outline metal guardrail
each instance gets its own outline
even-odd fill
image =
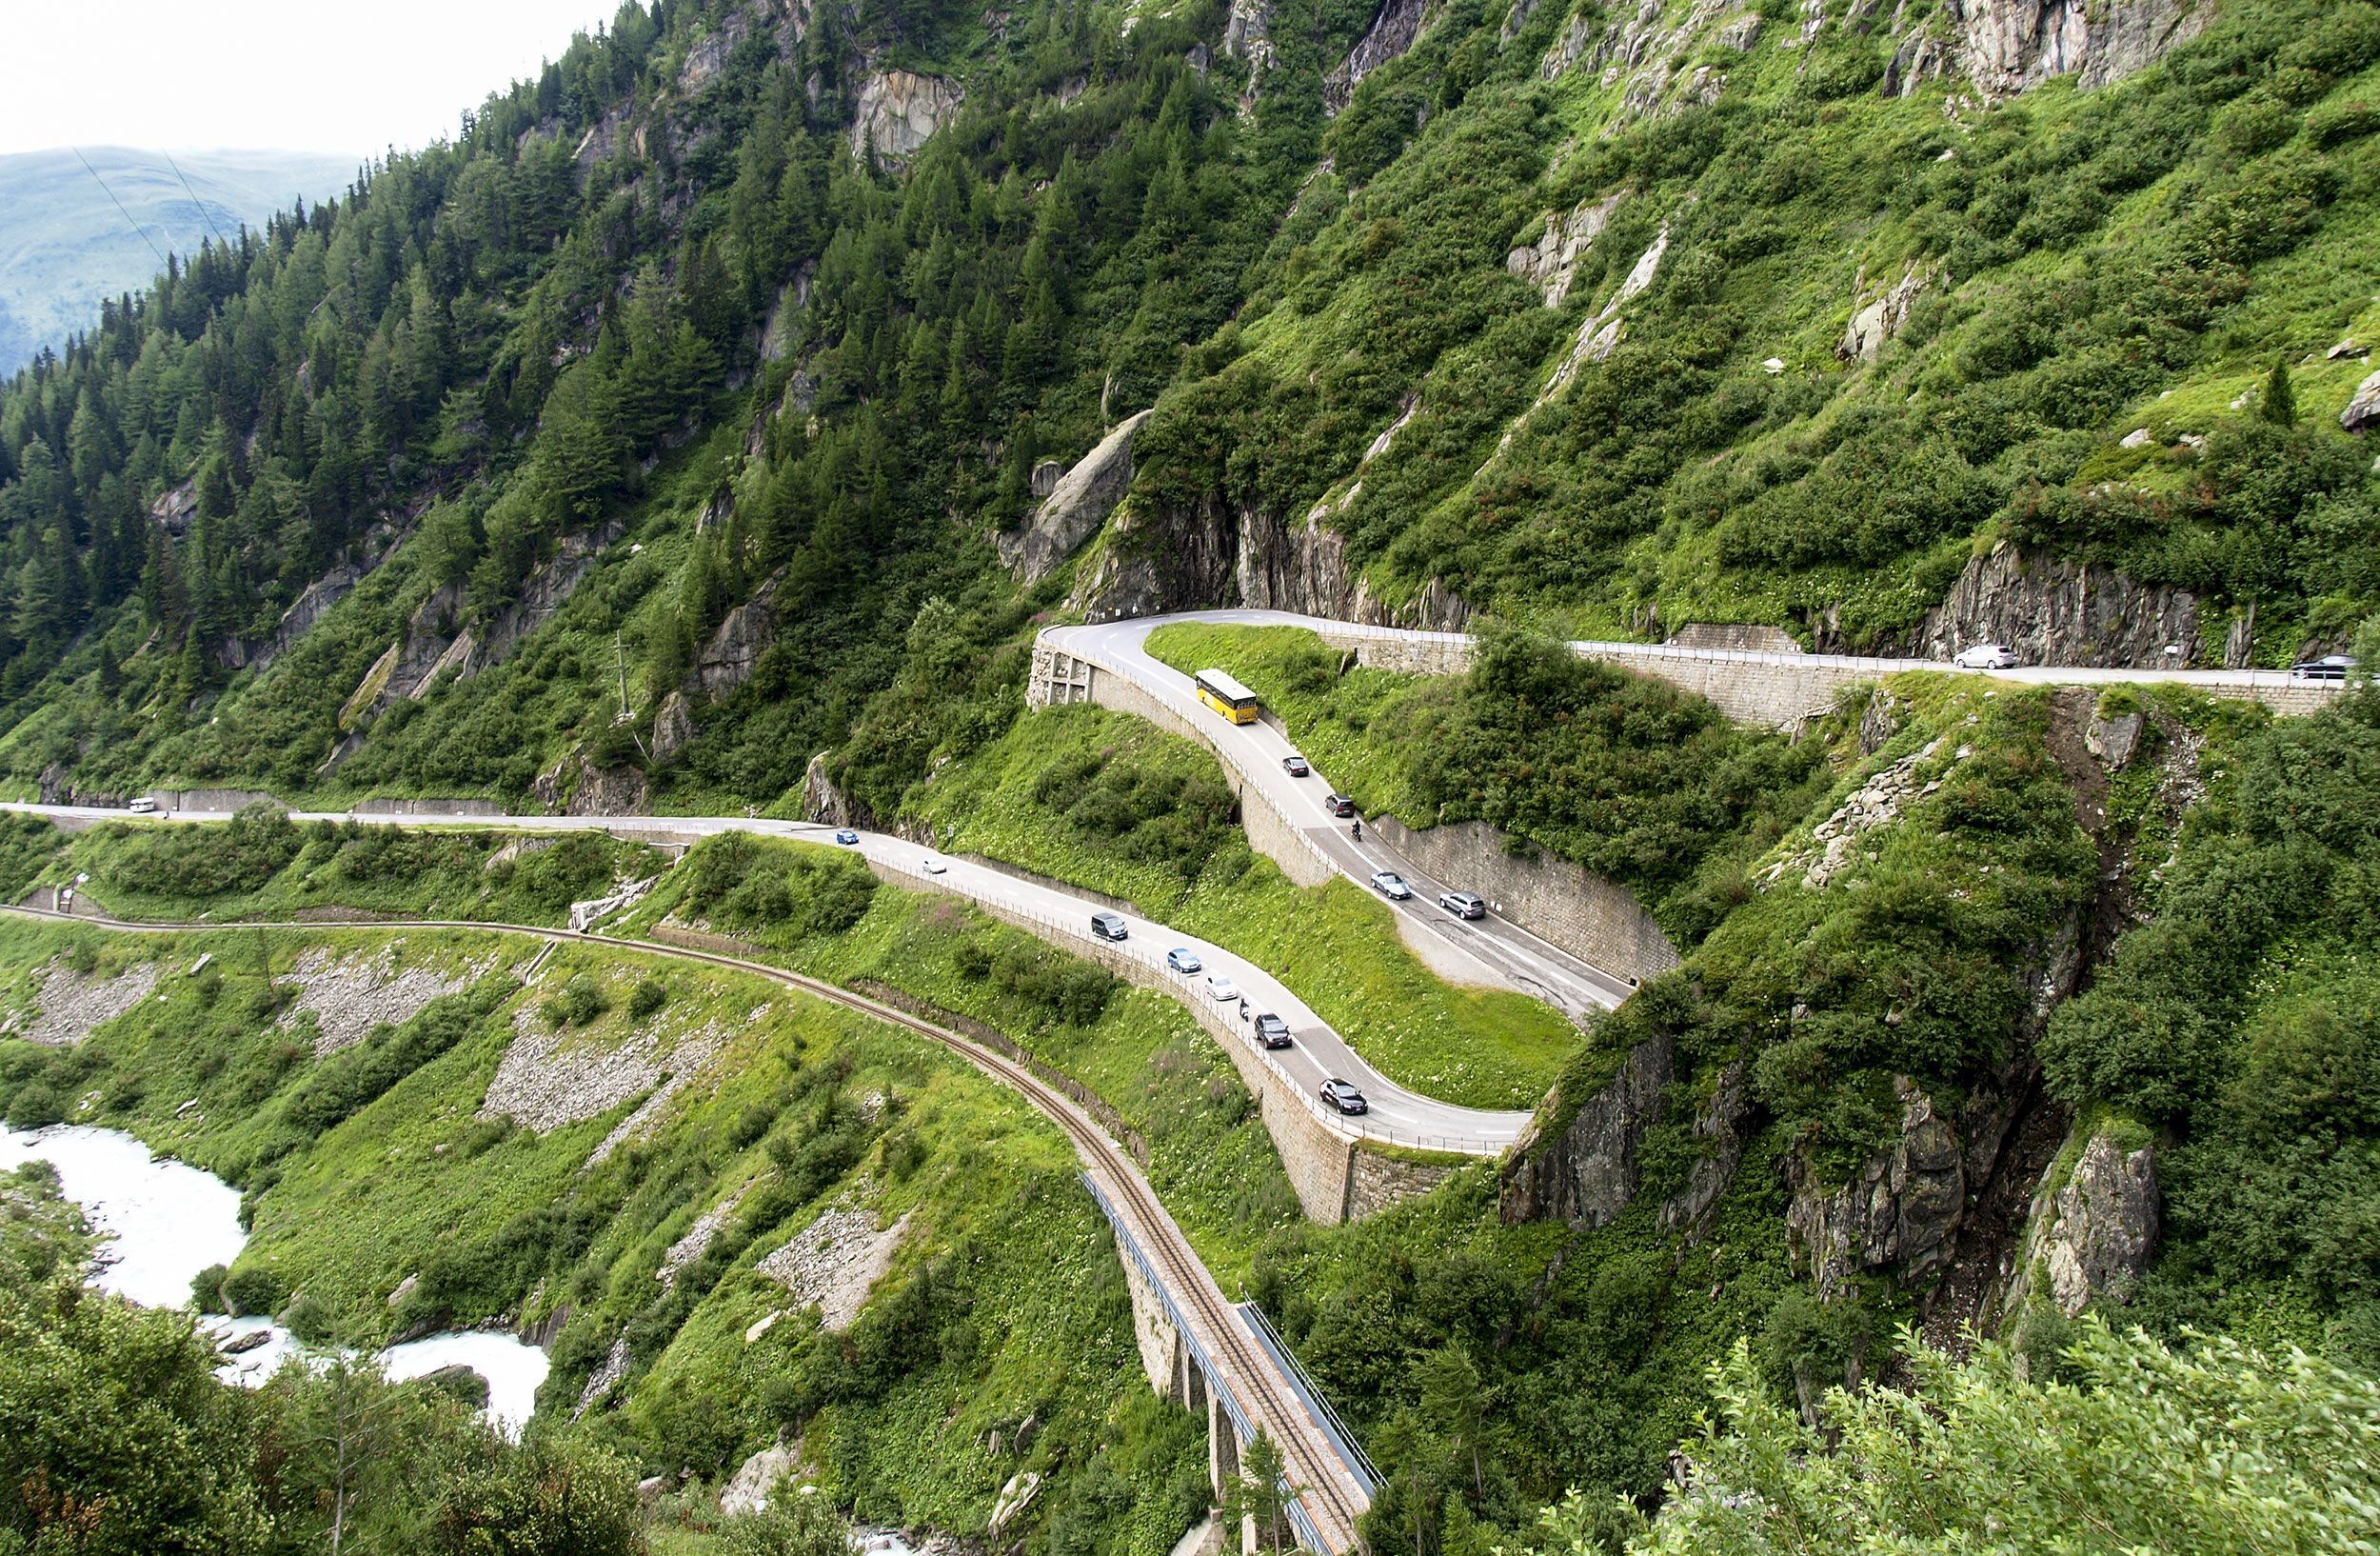
[[[1079,1174],[1115,1233],[1120,1247],[1139,1269],[1207,1383],[1210,1393],[1230,1418],[1242,1445],[1253,1441],[1259,1428],[1228,1386],[1214,1360],[1200,1343],[1167,1285],[1103,1188],[1090,1172]],[[1284,1477],[1278,1488],[1291,1496],[1286,1510],[1302,1545],[1309,1551],[1323,1552],[1329,1549],[1294,1486]]]
[[[1250,1323],[1251,1329],[1291,1379],[1317,1415],[1317,1421],[1342,1461],[1370,1492],[1385,1483],[1383,1478],[1357,1438],[1255,1300],[1251,1299],[1236,1305],[1235,1310]]]

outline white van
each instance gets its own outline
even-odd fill
[[[157,803],[153,798],[143,796],[131,801],[127,808],[132,814],[146,814],[157,812],[158,808]]]

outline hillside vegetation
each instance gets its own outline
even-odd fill
[[[2364,686],[2303,720],[2183,692],[1899,675],[1787,733],[1730,728],[1708,706],[1568,658],[1543,638],[1754,626],[1815,648],[1941,650],[1988,636],[2066,663],[2272,665],[2348,646],[2380,656],[2380,474],[2373,458],[2380,9],[2365,0],[2112,0],[2044,12],[2019,0],[1042,4],[671,2],[622,8],[444,141],[187,260],[0,389],[0,785],[15,797],[108,801],[156,784],[319,797],[478,795],[542,810],[848,814],[1125,896],[1261,959],[1387,1067],[1474,1101],[1541,1102],[1523,1146],[1347,1227],[1305,1223],[1250,1095],[1176,1006],[950,901],[882,886],[846,853],[724,836],[691,851],[617,928],[694,935],[988,1027],[1097,1102],[1218,1274],[1262,1305],[1384,1472],[1364,1539],[1377,1556],[1845,1544],[1941,1548],[2048,1527],[2019,1480],[2118,1543],[2331,1548],[2369,1496],[2370,1376],[2380,1365],[2371,1227],[2380,701]],[[664,1500],[692,1525],[719,1475],[783,1437],[838,1510],[980,1536],[1012,1474],[1050,1477],[1008,1540],[1054,1556],[1165,1551],[1204,1506],[1199,1423],[1140,1388],[1122,1272],[1060,1136],[970,1070],[843,1008],[605,946],[532,955],[480,935],[232,928],[166,940],[0,924],[14,1035],[0,1039],[0,1115],[122,1124],[241,1183],[258,1237],[213,1294],[264,1291],[317,1337],[433,1321],[554,1320],[550,1421],[587,1406],[572,1448],[701,1481]],[[1684,957],[1583,1034],[1537,1007],[1424,978],[1357,887],[1298,891],[1249,849],[1213,761],[1108,712],[1023,709],[1032,632],[1044,623],[1234,603],[1481,631],[1473,673],[1429,681],[1341,666],[1291,635],[1178,630],[1159,650],[1241,668],[1333,777],[1416,824],[1475,818],[1628,885]],[[0,887],[87,883],[126,911],[197,917],[347,908],[555,922],[572,901],[656,868],[635,848],[296,827],[259,808],[206,833],[0,826]],[[884,1278],[841,1332],[760,1267],[811,1228],[910,1219]],[[366,967],[444,993],[351,1032],[290,987]],[[52,986],[129,999],[74,1047],[34,1015]],[[2214,1417],[2239,1475],[2203,1496],[2179,1421]],[[1129,468],[1055,482],[1110,431],[1130,432]]]

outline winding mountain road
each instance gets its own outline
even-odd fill
[[[1185,1005],[1210,1001],[1205,978],[1219,972],[1248,997],[1247,1016],[1269,1010],[1288,1023],[1293,1042],[1288,1049],[1266,1050],[1255,1042],[1252,1021],[1229,1021],[1252,1054],[1325,1126],[1340,1136],[1469,1155],[1497,1156],[1520,1137],[1531,1117],[1529,1111],[1472,1108],[1424,1096],[1388,1080],[1270,971],[1227,948],[1136,914],[1124,913],[1129,936],[1122,944],[1094,938],[1090,915],[1109,910],[1104,902],[969,858],[948,855],[888,834],[860,830],[853,850],[912,888],[946,892],[1027,922],[1040,936],[1072,949],[1130,958]],[[291,813],[300,824],[322,820],[392,826],[544,831],[597,830],[632,839],[659,832],[704,837],[735,831],[831,845],[837,829],[827,825],[760,818],[714,817],[444,816],[319,811]],[[118,808],[9,804],[0,808],[84,824],[145,819]],[[1360,1116],[1344,1116],[1319,1100],[1319,1084],[1332,1076],[1348,1080],[1363,1090],[1371,1110]],[[226,811],[171,811],[149,818],[167,823],[218,823],[230,819]],[[1165,965],[1166,952],[1184,948],[1200,958],[1200,972],[1181,975]],[[1237,1000],[1222,1008],[1233,1018],[1240,1012]],[[927,871],[929,858],[942,868]]]
[[[1358,842],[1350,823],[1330,813],[1324,800],[1337,788],[1318,767],[1302,778],[1290,775],[1282,760],[1302,748],[1270,723],[1232,725],[1200,704],[1191,677],[1147,653],[1146,639],[1158,627],[1179,624],[1310,627],[1315,620],[1274,611],[1220,610],[1048,629],[1042,639],[1062,651],[1129,680],[1184,721],[1274,807],[1334,868],[1369,891],[1375,871],[1402,875],[1413,888],[1413,898],[1400,902],[1382,898],[1409,933],[1436,937],[1477,970],[1477,981],[1510,987],[1544,1000],[1574,1019],[1616,1007],[1635,990],[1631,980],[1595,967],[1498,914],[1464,921],[1438,905],[1442,891],[1467,888],[1467,883],[1439,881],[1373,833]],[[1412,634],[1416,638],[1454,639],[1454,634]]]

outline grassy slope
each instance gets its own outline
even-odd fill
[[[1402,945],[1388,908],[1345,880],[1308,889],[1292,885],[1268,860],[1253,859],[1237,830],[1207,857],[1167,862],[1128,858],[1115,845],[1036,798],[1036,786],[1054,767],[1101,754],[1120,768],[1186,775],[1214,773],[1211,754],[1127,716],[1084,707],[1031,713],[976,758],[943,768],[909,801],[951,848],[974,851],[1131,901],[1154,916],[1245,955],[1278,975],[1388,1077],[1431,1095],[1475,1107],[1533,1107],[1577,1041],[1576,1028],[1541,1003],[1508,991],[1457,987],[1440,981]]]
[[[418,1312],[384,1301],[407,1273],[444,1295],[455,1320],[571,1304],[546,1406],[560,1409],[624,1324],[638,1363],[622,1409],[594,1425],[658,1467],[716,1472],[798,1419],[829,1490],[855,1501],[860,1514],[978,1531],[1008,1473],[1124,1455],[1126,1521],[1101,1548],[1160,1551],[1200,1452],[1193,1425],[1136,1410],[1133,1345],[1121,1275],[1062,1137],[963,1065],[866,1020],[749,979],[684,969],[628,952],[569,950],[549,964],[539,993],[578,973],[608,985],[616,1009],[575,1040],[598,1047],[627,1034],[622,1001],[630,983],[652,976],[672,992],[660,1024],[718,1024],[734,1036],[709,1079],[685,1090],[648,1142],[588,1169],[585,1156],[631,1105],[542,1136],[474,1117],[510,1031],[511,1001],[499,969],[490,1010],[465,1039],[318,1137],[291,1141],[276,1119],[311,1067],[252,1012],[261,989],[252,972],[180,973],[205,948],[228,970],[252,962],[256,931],[151,939],[0,922],[0,960],[18,981],[79,939],[96,950],[100,972],[152,955],[167,967],[164,992],[67,1055],[0,1045],[10,1090],[32,1069],[102,1094],[86,1120],[120,1127],[248,1185],[257,1233],[243,1259],[305,1290],[338,1332],[369,1337]],[[848,1339],[823,1337],[798,1314],[748,1347],[742,1330],[771,1307],[773,1287],[748,1267],[832,1202],[916,1218],[897,1263]],[[756,1179],[764,1185],[671,1301],[653,1278],[659,1256],[703,1208]],[[472,937],[412,935],[407,953],[459,966],[486,949]],[[989,1452],[988,1430],[1033,1413],[1045,1425],[1024,1458]],[[306,945],[375,946],[387,931],[350,931],[270,938],[278,960]],[[275,1134],[288,1149],[267,1163],[254,1154]]]

